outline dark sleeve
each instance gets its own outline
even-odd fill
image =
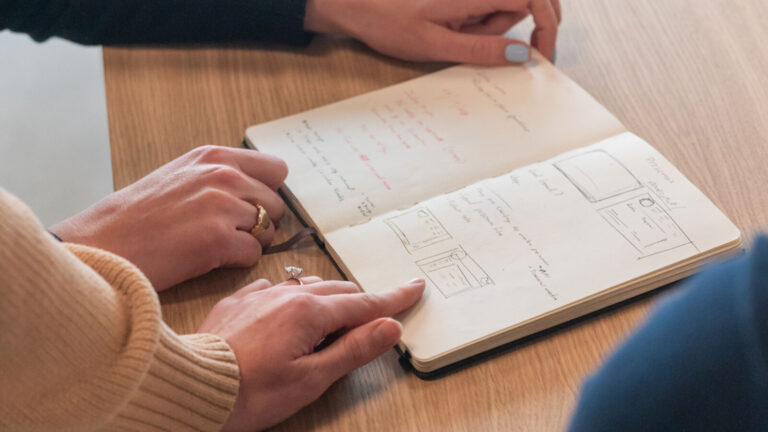
[[[258,41],[297,44],[303,44],[309,42],[309,34],[302,30],[306,0],[0,0],[0,30],[7,29],[28,34],[38,42],[56,36],[84,44],[136,44],[246,42]]]
[[[570,427],[570,432],[633,431],[767,431],[768,425],[768,238],[759,238],[750,254],[713,268],[696,277],[681,291],[674,293],[658,307],[649,320],[614,353],[597,373],[584,384],[580,401]]]

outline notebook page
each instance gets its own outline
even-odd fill
[[[290,169],[286,184],[321,231],[328,232],[343,226],[358,224],[389,211],[405,208],[430,197],[450,192],[485,178],[496,176],[520,166],[547,159],[565,151],[592,143],[624,131],[623,126],[595,100],[537,54],[531,65],[494,68],[458,66],[334,104],[249,128],[246,134],[249,143],[260,150],[284,158]]]
[[[373,292],[388,289],[417,276],[427,278],[427,289],[422,301],[403,318],[403,341],[416,359],[429,359],[502,330],[659,269],[735,241],[740,235],[738,229],[694,186],[658,152],[634,134],[624,133],[596,144],[474,184],[452,193],[429,199],[411,208],[382,215],[367,223],[327,234],[325,238],[363,290]]]

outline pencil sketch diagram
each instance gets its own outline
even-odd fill
[[[478,205],[487,202],[487,198],[485,188],[481,187],[476,187],[472,188],[468,188],[461,192],[459,196],[467,205]]]
[[[416,263],[438,290],[447,298],[468,290],[495,284],[489,276],[466,252],[461,246],[454,249],[416,261]]]
[[[642,193],[630,199],[599,209],[598,212],[602,217],[606,221],[639,252],[641,258],[670,250],[685,245],[690,244],[696,247],[664,208],[658,204],[650,194]]]
[[[427,207],[420,207],[389,218],[384,221],[398,237],[408,252],[412,253],[415,251],[439,242],[452,238],[443,226]]]
[[[562,173],[582,194],[588,200],[593,203],[599,202],[629,192],[642,188],[640,181],[620,162],[603,150],[592,150],[554,163],[554,167]]]

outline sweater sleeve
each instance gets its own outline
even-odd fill
[[[40,41],[57,36],[83,44],[123,45],[129,44],[248,42],[264,41],[300,45],[310,42],[310,34],[302,29],[307,0],[0,0],[0,30],[6,29],[29,34],[33,39]]]
[[[148,280],[134,266],[123,259],[102,250],[57,242],[42,229],[30,210],[14,197],[0,189],[0,305],[0,430],[148,430],[211,431],[219,429],[231,412],[238,390],[239,374],[234,354],[224,340],[214,335],[177,335],[163,323],[157,297]]]
[[[746,432],[768,430],[768,299],[768,238],[760,237],[750,254],[715,267],[694,278],[681,290],[673,293],[659,306],[646,323],[613,354],[596,374],[585,383],[577,409],[569,430],[573,432],[626,431],[717,431],[736,430]]]

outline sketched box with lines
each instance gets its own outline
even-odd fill
[[[588,201],[595,203],[632,191],[642,188],[640,181],[620,162],[608,153],[602,150],[593,150],[573,156],[569,158],[554,163],[554,167],[564,175],[581,193]]]
[[[429,279],[439,290],[445,298],[447,298],[465,291],[494,284],[486,272],[467,253],[461,246],[460,247],[416,261],[416,263]]]
[[[452,238],[443,226],[430,210],[425,207],[420,207],[389,218],[384,221],[397,236],[409,253],[413,252],[439,242]]]

